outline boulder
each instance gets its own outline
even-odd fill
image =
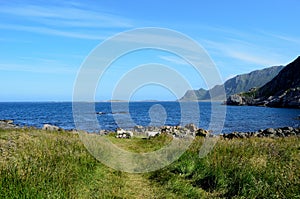
[[[148,126],[147,129],[147,131],[160,131],[160,128],[155,126]]]
[[[126,131],[127,137],[128,135],[130,139],[131,138],[133,137],[133,132],[131,131]]]
[[[0,128],[6,129],[17,128],[18,128],[14,123],[13,125],[13,120],[0,120]]]
[[[245,104],[243,99],[240,95],[236,94],[232,95],[230,95],[227,99],[226,104],[229,105],[243,105]]]
[[[295,129],[292,127],[284,127],[280,129],[283,131],[293,131]]]
[[[275,134],[276,133],[275,129],[271,128],[267,128],[269,129],[265,129],[262,133],[265,135]]]
[[[231,132],[233,133],[225,134],[222,136],[227,139],[239,138],[238,132]]]
[[[141,133],[145,131],[145,128],[142,126],[137,125],[133,127],[133,130],[136,132]]]
[[[277,138],[278,137],[285,137],[285,134],[279,131],[276,133]]]
[[[99,135],[106,135],[110,133],[108,130],[100,130],[99,133]]]
[[[237,136],[240,138],[247,138],[247,135],[249,134],[245,133],[237,133]]]
[[[185,124],[185,128],[189,130],[191,132],[196,132],[198,129],[195,124],[191,123],[186,125]]]
[[[0,120],[2,122],[8,124],[13,124],[13,120]]]
[[[206,137],[208,135],[208,131],[207,131],[203,129],[198,129],[195,135],[195,136]]]
[[[146,132],[146,135],[148,138],[153,137],[160,135],[160,132],[156,131],[150,131]]]
[[[171,131],[171,126],[165,126],[161,127],[161,133],[170,133]]]
[[[46,124],[44,124],[42,128],[42,130],[51,131],[61,131],[62,129],[54,125]]]
[[[128,139],[133,137],[133,132],[131,131],[129,131],[119,128],[116,130],[116,138],[127,138]]]
[[[118,135],[127,133],[126,132],[124,129],[118,128],[116,132],[117,134]]]

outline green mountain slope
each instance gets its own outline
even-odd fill
[[[272,67],[266,68],[261,70],[257,70],[246,74],[238,75],[228,80],[222,85],[218,85],[209,90],[202,89],[202,88],[198,90],[191,90],[187,91],[183,97],[179,100],[186,101],[209,100],[209,99],[218,100],[222,100],[223,96],[222,95],[222,90],[225,89],[225,92],[227,96],[237,93],[248,91],[250,89],[254,87],[260,87],[262,86],[271,80],[282,70],[284,66],[274,66]]]
[[[285,91],[291,88],[296,88],[300,86],[300,55],[298,58],[291,63],[286,66],[274,79],[263,86],[259,89],[259,95],[260,97],[267,96],[272,96],[281,94]]]
[[[299,57],[280,71],[279,74],[270,81],[261,87],[254,91],[241,93],[229,96],[227,100],[227,104],[232,105],[256,105],[274,107],[283,107],[296,108],[300,108],[300,55]]]

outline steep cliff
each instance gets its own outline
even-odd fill
[[[283,107],[296,108],[300,108],[300,56],[295,60],[289,64],[280,71],[277,76],[267,83],[261,87],[253,91],[251,91],[229,96],[226,103],[230,105],[259,105],[273,107]]]
[[[179,100],[186,101],[208,100],[210,99],[217,100],[222,99],[222,89],[225,89],[225,92],[227,96],[238,93],[243,92],[245,92],[254,87],[260,87],[262,86],[274,78],[283,68],[283,66],[275,66],[267,68],[261,70],[257,70],[246,74],[238,75],[228,80],[222,85],[217,85],[211,89],[209,90],[202,89],[202,88],[198,90],[191,90],[187,91],[183,97]],[[210,96],[211,93],[214,96]]]

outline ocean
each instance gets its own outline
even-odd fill
[[[225,114],[225,119],[222,133],[227,133],[235,131],[243,132],[256,131],[260,129],[284,127],[287,126],[296,127],[300,127],[300,109],[273,108],[248,106],[225,106],[220,104],[220,102],[184,102],[184,111],[182,111],[182,104],[178,102],[112,102],[96,102],[94,113],[89,113],[96,116],[99,124],[99,129],[114,130],[119,127],[127,129],[133,128],[135,125],[148,126],[177,125],[184,125],[192,122],[197,121],[197,126],[201,128],[208,129],[212,120],[211,115],[213,105],[218,110],[227,111],[219,114]],[[20,126],[32,126],[40,128],[45,124],[52,124],[68,130],[77,128],[74,122],[72,107],[72,102],[0,102],[0,120],[9,119],[14,121],[14,123]],[[83,120],[85,126],[89,126],[89,121]],[[199,112],[194,109],[196,104],[199,108]]]

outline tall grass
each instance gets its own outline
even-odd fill
[[[300,143],[299,137],[290,137],[288,138],[280,138],[276,139],[260,138],[225,140],[219,141],[213,151],[205,158],[199,159],[197,153],[201,140],[195,141],[193,146],[176,162],[164,169],[150,174],[149,178],[167,189],[167,190],[178,193],[180,197],[193,198],[206,197],[210,198],[214,197],[223,198],[300,198]],[[203,189],[206,193],[199,191]]]
[[[128,184],[134,176],[110,169],[97,161],[87,152],[77,135],[65,132],[48,132],[32,129],[22,129],[20,130],[7,130],[0,132],[0,198],[131,198],[136,195],[137,199],[142,194],[137,194],[138,192],[132,193],[131,188]],[[135,179],[135,187],[141,187],[140,191],[145,189],[144,196],[151,193],[149,186],[140,185],[146,181],[138,175]]]
[[[77,135],[67,132],[48,132],[35,129],[26,128],[17,130],[0,130],[0,198],[300,198],[300,137],[280,138],[276,139],[260,138],[220,140],[212,151],[204,158],[198,158],[198,152],[203,142],[203,138],[196,138],[189,150],[184,153],[179,160],[165,168],[154,172],[143,174],[131,174],[113,170],[100,163],[89,154],[80,141]],[[170,142],[172,138],[164,135],[148,140],[139,138],[127,139],[118,139],[110,135],[109,139],[115,144],[127,150],[140,153],[156,150]]]

